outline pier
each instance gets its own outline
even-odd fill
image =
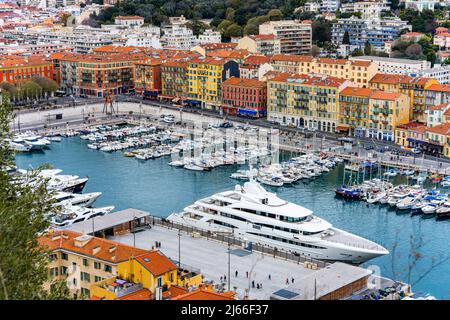
[[[280,294],[286,290],[302,292],[306,290],[311,294],[312,290],[306,283],[302,283],[302,279],[313,279],[316,273],[319,279],[325,273],[328,280],[320,282],[319,292],[331,293],[352,285],[355,277],[345,277],[339,272],[358,274],[362,274],[367,282],[352,293],[356,295],[394,285],[392,280],[371,275],[371,271],[366,269],[341,263],[329,263],[275,250],[267,246],[253,245],[252,250],[245,249],[246,244],[228,234],[213,233],[191,227],[169,222],[164,218],[153,216],[143,211],[134,209],[127,209],[110,215],[94,218],[95,222],[89,221],[78,223],[68,227],[72,231],[91,233],[93,229],[97,236],[105,236],[109,239],[147,250],[155,249],[157,240],[161,245],[159,249],[175,263],[184,269],[195,270],[203,275],[205,281],[223,285],[224,290],[228,290],[228,279],[231,290],[237,291],[239,299],[274,299],[274,293]],[[299,297],[310,299],[319,298],[308,293],[308,297],[299,294]],[[337,277],[341,278],[340,283],[329,280]],[[126,233],[122,227],[125,224],[130,227]],[[262,288],[257,289],[256,284],[262,284]],[[113,233],[112,230],[121,230]]]

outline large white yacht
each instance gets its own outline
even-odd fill
[[[350,263],[359,264],[376,257],[390,253],[385,248],[371,241],[336,228],[326,221],[314,215],[312,211],[299,205],[281,199],[274,193],[268,192],[258,183],[252,179],[243,186],[237,184],[233,191],[225,191],[197,201],[184,209],[181,213],[172,213],[167,219],[171,221],[215,232],[233,232],[235,237],[248,242],[257,243],[274,247],[316,259],[334,261],[344,261]]]

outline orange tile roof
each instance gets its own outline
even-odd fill
[[[203,59],[199,58],[195,58],[188,62],[192,63],[203,64],[219,65],[223,65],[229,61],[230,61],[229,59],[225,59],[214,57],[207,57]]]
[[[117,300],[153,300],[153,296],[152,292],[147,289],[142,289],[137,291],[126,295],[116,299]]]
[[[389,100],[393,101],[395,100],[403,94],[397,93],[387,92],[379,90],[380,91],[375,91],[370,97],[371,99],[384,100]]]
[[[413,77],[405,75],[389,74],[378,73],[368,82],[375,83],[383,83],[387,84],[388,83],[393,84],[404,83],[408,83],[412,81]]]
[[[270,58],[266,56],[262,55],[251,55],[246,58],[245,59],[242,64],[245,65],[259,65],[270,62]]]
[[[205,44],[200,44],[199,46],[207,50],[225,49],[230,48],[234,48],[239,44],[235,43],[207,43]]]
[[[180,295],[186,294],[188,291],[187,289],[177,285],[171,285],[167,291],[163,292],[163,297],[166,298],[172,299]]]
[[[420,133],[422,133],[426,130],[427,126],[423,124],[416,121],[413,121],[406,124],[398,125],[397,128],[400,129],[408,130]]]
[[[52,62],[44,57],[38,55],[34,55],[27,57],[8,55],[3,55],[5,56],[0,56],[0,68],[26,67],[40,65],[52,65]]]
[[[140,255],[144,254],[148,251],[142,249],[136,248],[112,241],[101,238],[93,237],[83,246],[79,247],[75,245],[75,239],[83,234],[67,230],[62,231],[57,231],[49,232],[39,237],[38,241],[40,245],[47,247],[52,250],[64,250],[78,254],[105,261],[114,264],[127,260],[132,256]]]
[[[300,83],[302,84],[318,86],[334,87],[338,87],[342,84],[348,80],[344,79],[330,76],[319,76],[315,75],[297,74],[281,73],[275,76],[268,80],[270,81],[283,82],[288,82],[291,80],[298,80],[302,79],[304,81]]]
[[[243,59],[249,56],[250,54],[249,50],[241,49],[232,50],[228,49],[219,49],[221,50],[217,50],[206,53],[208,57],[214,57],[236,59]]]
[[[177,269],[177,266],[168,258],[164,254],[157,250],[153,251],[150,251],[135,257],[136,261],[137,261],[150,272],[155,276],[158,276]]]
[[[342,95],[346,95],[364,97],[370,97],[371,94],[375,91],[367,88],[349,87],[347,87],[343,90],[342,90],[340,94]]]
[[[272,34],[257,34],[259,35],[254,35],[248,36],[251,38],[255,40],[275,40],[276,38],[276,36]]]
[[[235,77],[230,77],[230,78],[226,80],[221,84],[224,86],[236,86],[254,88],[265,88],[266,86],[266,82],[257,80],[255,79],[247,79]]]
[[[119,16],[115,17],[115,19],[124,20],[131,20],[144,19],[143,17],[135,15],[136,16]]]
[[[350,60],[342,59],[324,58],[320,58],[316,60],[318,61],[316,62],[320,63],[331,64],[345,64]]]
[[[271,59],[273,61],[280,61],[299,62],[311,62],[315,59],[312,56],[302,55],[279,54],[274,54]]]
[[[446,84],[432,84],[425,90],[432,91],[437,91],[446,92],[450,92],[450,85]]]
[[[435,37],[450,37],[450,33],[446,32],[441,33],[437,34],[436,33]]]
[[[188,64],[188,61],[170,60],[168,60],[161,63],[161,66],[171,67],[186,68]]]
[[[195,290],[178,296],[173,298],[172,300],[234,300],[233,298],[228,295],[224,293],[223,294],[214,292],[208,291],[204,289],[197,289]]]
[[[429,132],[442,135],[450,135],[450,123],[443,123],[445,124],[440,124],[436,126],[426,128],[425,132]]]
[[[429,108],[428,110],[434,110],[432,111],[442,110],[450,105],[448,104],[450,103],[444,103],[442,104],[436,105]]]
[[[410,37],[408,36],[414,37],[421,36],[425,34],[418,32],[408,32],[406,33],[405,33],[401,36],[404,37]]]

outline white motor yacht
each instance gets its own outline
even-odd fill
[[[243,186],[237,185],[234,190],[221,192],[197,201],[180,212],[171,214],[167,219],[174,222],[213,232],[232,232],[235,237],[243,241],[256,243],[300,254],[303,256],[317,259],[335,261],[342,261],[359,264],[376,257],[390,253],[385,248],[371,241],[334,227],[326,221],[314,215],[312,211],[301,206],[281,199],[274,193],[267,192],[260,184],[252,179]]]

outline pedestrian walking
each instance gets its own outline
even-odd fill
[[[238,275],[238,271],[236,269],[235,274],[236,278]]]
[[[288,286],[289,282],[289,279],[287,277],[286,279],[286,283]]]
[[[257,289],[260,289],[260,287],[258,283],[257,285]]]
[[[248,279],[248,275],[249,275],[247,270],[246,272],[246,276]]]
[[[220,278],[220,282],[223,282],[223,277],[221,276]]]
[[[268,275],[269,280],[271,280],[271,274]]]
[[[224,275],[224,281],[226,281],[227,277],[226,279],[226,275]]]
[[[291,282],[294,283],[294,278],[292,276]]]
[[[253,279],[252,281],[252,288],[256,287],[255,286],[255,283]]]

